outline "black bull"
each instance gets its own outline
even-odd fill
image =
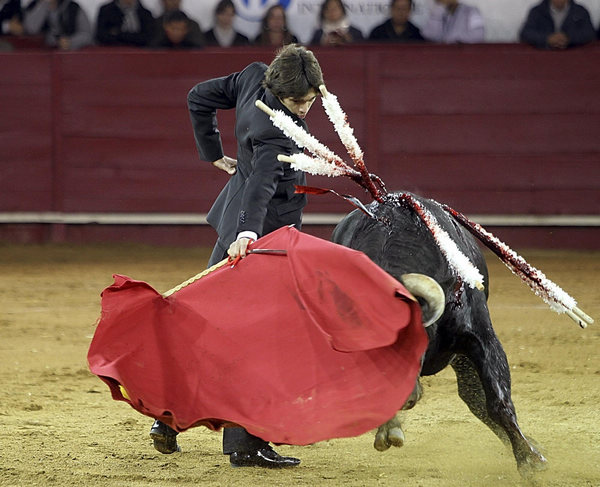
[[[387,196],[382,203],[374,202],[367,206],[374,218],[357,209],[344,218],[334,230],[332,241],[363,252],[379,266],[398,279],[405,273],[421,273],[430,276],[440,284],[445,294],[445,309],[440,319],[427,328],[429,343],[424,359],[421,376],[434,375],[450,364],[456,374],[459,395],[474,415],[490,428],[504,443],[511,446],[520,474],[525,476],[545,466],[546,460],[520,429],[511,397],[511,379],[506,355],[492,325],[487,305],[489,282],[485,260],[475,239],[435,202],[413,194],[415,199],[434,215],[440,227],[447,232],[461,251],[477,267],[484,278],[485,291],[474,289],[465,284],[452,271],[429,230],[413,209]],[[401,426],[393,418],[389,426]],[[388,432],[385,424],[378,434]],[[389,439],[388,446],[395,441]]]

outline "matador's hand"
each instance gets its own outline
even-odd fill
[[[239,238],[231,244],[228,250],[228,254],[232,260],[238,257],[244,258],[247,254],[248,250],[248,246],[253,242],[253,239],[243,237]]]
[[[237,170],[237,160],[232,158],[225,156],[220,159],[213,162],[212,165],[226,172],[230,175],[234,175]]]

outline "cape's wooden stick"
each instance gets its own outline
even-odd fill
[[[192,277],[180,284],[162,294],[164,298],[168,297],[187,286],[200,279],[210,273],[226,264],[230,259],[226,258]]]

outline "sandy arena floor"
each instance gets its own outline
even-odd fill
[[[112,273],[122,273],[148,282],[163,292],[204,268],[208,251],[196,249],[170,249],[135,246],[5,246],[0,246],[0,478],[1,486],[244,486],[350,486],[491,487],[524,485],[517,473],[513,457],[486,427],[477,422],[457,396],[454,375],[450,369],[424,381],[425,397],[415,409],[406,413],[405,430],[407,442],[403,448],[380,453],[372,448],[372,433],[357,438],[332,440],[305,447],[279,447],[281,453],[302,458],[300,467],[283,471],[229,468],[228,459],[220,453],[221,434],[198,428],[180,435],[181,453],[167,456],[154,452],[148,434],[151,421],[125,404],[111,400],[108,388],[87,370],[86,354],[100,308],[100,291],[112,283]],[[554,314],[493,256],[488,254],[492,282],[490,306],[495,327],[507,353],[513,377],[513,396],[522,429],[540,444],[549,461],[549,469],[538,476],[535,486],[600,487],[600,252],[521,251],[523,256],[577,299],[582,309],[596,318],[597,323],[583,331],[563,315]]]

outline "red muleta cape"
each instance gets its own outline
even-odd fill
[[[89,369],[109,385],[113,399],[127,401],[136,411],[161,420],[179,432],[201,424],[215,430],[230,423],[243,426],[251,433],[273,443],[304,445],[332,438],[358,436],[386,422],[399,410],[415,386],[427,340],[421,321],[420,308],[408,291],[396,280],[360,252],[285,227],[257,240],[251,248],[285,249],[287,254],[251,254],[234,265],[224,265],[166,298],[144,282],[115,274],[115,283],[102,292],[102,314],[88,352]]]

